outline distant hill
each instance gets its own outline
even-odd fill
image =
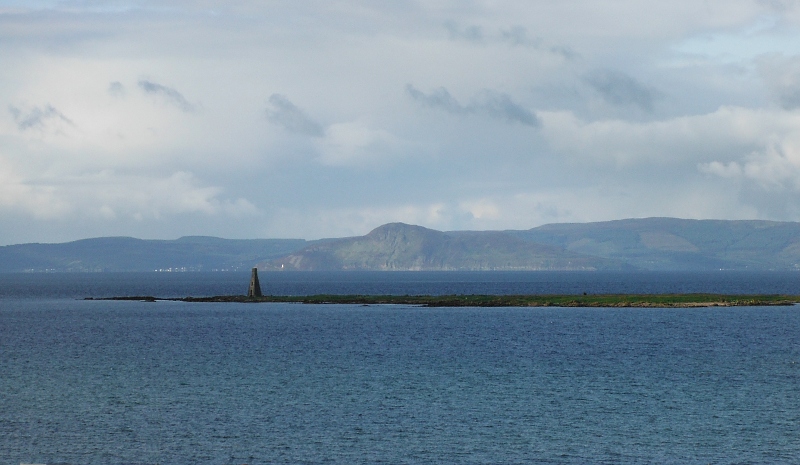
[[[545,244],[576,253],[623,261],[637,268],[649,270],[795,270],[800,269],[800,223],[791,222],[703,220],[690,220],[670,218],[648,218],[577,224],[550,224],[524,231],[508,231],[514,236],[532,243]]]
[[[260,261],[284,255],[308,245],[306,241],[299,239],[272,239],[232,240],[209,237],[185,237],[175,240],[144,240],[127,237],[108,237],[82,240],[58,244],[25,244],[0,247],[0,272],[47,272],[146,271],[162,270],[185,271],[203,271],[248,269]]]
[[[0,272],[91,271],[142,271],[165,270],[192,271],[241,270],[256,266],[265,271],[354,270],[713,270],[800,270],[800,223],[789,222],[701,220],[647,218],[577,224],[551,224],[520,231],[465,231],[445,232],[399,223],[383,225],[364,236],[314,241],[298,239],[268,239],[232,240],[209,237],[185,237],[175,240],[143,240],[125,237],[97,238],[59,244],[25,244],[0,247]]]
[[[528,242],[506,232],[469,232],[447,233],[401,223],[392,223],[377,228],[365,236],[346,238],[313,245],[278,259],[263,262],[258,265],[261,270],[297,270],[308,271],[331,270],[370,270],[393,271],[403,270],[414,271],[421,270],[440,271],[463,270],[580,270],[623,269],[627,266],[618,261],[599,258],[563,250],[559,247]]]

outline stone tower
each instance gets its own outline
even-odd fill
[[[258,273],[257,268],[253,267],[252,270],[251,277],[248,294],[248,297],[261,297],[262,293],[258,277]]]

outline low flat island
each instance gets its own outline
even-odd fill
[[[290,296],[252,296],[236,295],[201,297],[162,298],[150,296],[124,296],[100,298],[89,297],[85,300],[121,300],[154,301],[265,303],[341,304],[382,305],[410,305],[427,307],[620,307],[688,308],[695,307],[740,306],[786,306],[800,303],[800,295],[734,295],[712,294],[626,294],[614,295],[608,294],[586,295],[393,295],[326,295]]]

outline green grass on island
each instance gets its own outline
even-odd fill
[[[325,295],[302,296],[272,296],[252,297],[235,295],[231,296],[164,298],[145,296],[111,297],[103,300],[131,300],[150,301],[165,300],[191,302],[289,303],[316,304],[406,305],[429,307],[644,307],[677,308],[723,306],[762,306],[793,305],[800,302],[800,296],[792,295],[733,295],[711,294],[637,294],[557,295],[444,295],[440,296],[424,295]]]

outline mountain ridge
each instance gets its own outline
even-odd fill
[[[204,236],[185,236],[175,240],[162,240],[140,239],[122,236],[82,239],[64,243],[34,243],[0,246],[0,272],[89,272],[112,271],[221,271],[248,269],[259,260],[281,256],[308,244],[304,239],[227,239]]]
[[[800,223],[757,220],[701,220],[655,217],[638,219],[628,219],[591,223],[571,223],[549,224],[523,231],[509,231],[513,235],[532,242],[547,244],[572,251],[610,259],[620,259],[638,268],[653,270],[710,269],[800,269]]]
[[[598,258],[561,250],[555,247],[527,242],[501,231],[467,232],[455,235],[418,226],[401,223],[389,223],[376,228],[366,235],[340,239],[308,247],[288,256],[257,264],[258,268],[265,271],[281,270],[310,271],[352,270],[371,271],[426,271],[565,270],[625,269],[625,265],[612,260]]]
[[[226,239],[207,236],[185,236],[175,240],[145,240],[122,236],[84,239],[58,244],[35,243],[0,246],[0,272],[177,271],[245,270],[255,266],[264,271],[293,270],[447,271],[454,270],[668,270],[800,270],[800,223],[756,220],[694,220],[654,217],[589,223],[553,223],[525,230],[488,231],[442,231],[401,223],[388,223],[360,236],[309,241],[302,239]]]

